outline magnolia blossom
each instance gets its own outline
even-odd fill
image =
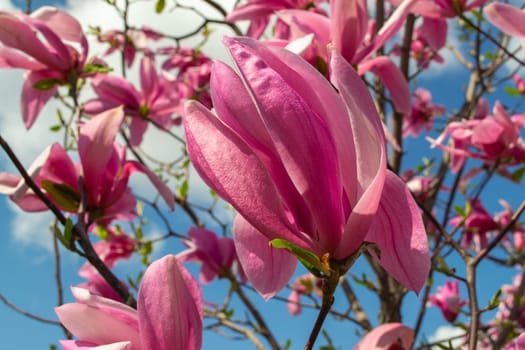
[[[514,249],[518,252],[522,251],[525,247],[525,225],[519,222],[515,222],[510,229],[511,234],[513,238]],[[504,209],[504,211],[497,214],[494,218],[498,225],[500,229],[505,228],[511,221],[515,213],[514,212],[510,204],[504,200],[500,200],[499,202]]]
[[[84,106],[84,112],[91,114],[98,114],[119,106],[123,106],[125,114],[131,117],[129,128],[130,132],[130,142],[132,146],[139,146],[149,123],[152,122],[158,127],[168,130],[174,125],[173,113],[180,109],[178,99],[167,93],[167,81],[157,73],[154,60],[148,56],[143,56],[140,67],[140,80],[141,90],[139,91],[127,80],[119,76],[111,74],[99,74],[92,80],[93,88],[98,97],[86,102]]]
[[[314,11],[323,11],[316,7],[319,3],[326,2],[326,0],[249,0],[248,2],[235,8],[227,17],[228,22],[235,22],[243,20],[248,20],[251,22],[246,35],[255,38],[260,38],[264,32],[270,20],[270,16],[279,10],[296,8],[297,9],[311,9],[312,6]]]
[[[366,1],[362,0],[353,1],[341,0],[330,0],[331,14],[330,18],[323,14],[302,10],[284,10],[277,13],[278,17],[290,26],[291,40],[311,34],[315,35],[312,45],[315,51],[312,61],[317,64],[319,58],[328,63],[329,52],[327,46],[330,42],[342,55],[349,62],[358,66],[358,71],[360,75],[370,72],[378,76],[390,93],[396,111],[406,114],[410,113],[410,91],[406,80],[400,70],[388,57],[384,56],[369,58],[371,54],[381,47],[397,33],[414,1],[406,0],[396,10],[379,31],[377,36],[370,37],[370,28]]]
[[[75,85],[78,78],[84,73],[88,51],[88,45],[87,40],[78,21],[67,13],[52,7],[42,7],[29,15],[0,11],[0,41],[3,45],[0,49],[0,68],[19,68],[27,70],[22,90],[21,105],[22,116],[26,127],[31,128],[40,111],[57,90],[59,85],[70,84]],[[80,45],[80,51],[74,47]]]
[[[226,276],[231,273],[232,266],[237,260],[234,244],[232,239],[228,237],[224,237],[218,238],[214,232],[203,228],[191,228],[188,234],[191,240],[190,242],[184,242],[189,248],[178,255],[179,261],[194,261],[202,263],[201,269],[199,277],[202,282],[206,284],[218,277],[220,278]],[[240,271],[242,277],[242,271]]]
[[[103,225],[114,219],[130,219],[134,217],[136,199],[128,186],[129,177],[134,172],[140,172],[146,175],[154,185],[170,208],[174,209],[174,196],[165,183],[149,169],[136,161],[126,160],[125,149],[118,146],[115,142],[115,138],[124,118],[123,108],[116,108],[98,115],[82,126],[78,142],[78,152],[81,164],[75,164],[63,148],[56,143],[48,147],[34,162],[28,171],[36,183],[60,209],[74,213],[85,213],[89,216],[85,219],[90,223],[96,222]],[[25,211],[43,211],[49,208],[29,189],[22,177],[0,172],[0,192],[6,194]]]
[[[80,349],[96,349],[157,350],[200,350],[202,341],[202,293],[198,283],[173,255],[169,255],[150,264],[143,277],[138,296],[137,311],[124,304],[91,294],[87,289],[71,288],[77,302],[60,306],[55,309],[61,323],[79,339],[59,341],[65,350]]]
[[[382,125],[366,87],[349,63],[334,50],[330,64],[333,86],[314,68],[299,56],[280,48],[268,47],[250,38],[225,38],[224,42],[240,72],[239,76],[228,66],[218,61],[212,68],[211,93],[216,115],[195,101],[187,102],[184,120],[189,157],[205,182],[239,211],[234,223],[234,238],[238,255],[248,278],[264,297],[270,297],[285,285],[294,272],[296,261],[286,250],[269,247],[268,241],[280,239],[316,255],[320,261],[346,259],[359,250],[364,241],[375,243],[381,251],[380,263],[395,277],[410,289],[419,290],[426,279],[429,266],[428,246],[419,210],[403,181],[386,169],[385,142]]]
[[[145,52],[149,52],[148,43],[149,40],[153,41],[157,41],[164,36],[160,33],[159,33],[147,26],[143,26],[139,29],[128,28],[125,35],[121,30],[112,30],[101,32],[99,28],[96,28],[96,33],[98,41],[102,43],[108,43],[110,46],[103,55],[106,56],[116,52],[122,52],[124,56],[124,60],[127,67],[131,67],[136,57],[136,53],[140,51]]]
[[[468,303],[464,300],[460,300],[458,280],[454,280],[452,281],[446,281],[444,285],[438,288],[437,293],[429,296],[429,305],[433,305],[439,307],[445,319],[449,322],[454,322],[456,319],[463,306]]]
[[[410,350],[414,339],[414,331],[400,323],[387,323],[377,327],[367,334],[354,348],[354,350]]]
[[[291,287],[292,291],[289,296],[288,299],[287,307],[290,314],[295,316],[300,314],[302,310],[301,306],[300,301],[301,296],[306,295],[310,295],[314,292],[318,297],[322,297],[322,280],[309,273],[301,276],[297,278],[294,282]]]
[[[431,103],[432,95],[429,91],[423,88],[418,88],[414,94],[414,102],[412,106],[410,114],[405,115],[403,134],[405,137],[409,135],[416,137],[418,137],[423,129],[427,131],[432,130],[434,117],[444,114],[446,111],[445,107],[441,105]]]
[[[212,106],[209,94],[209,86],[211,65],[212,61],[201,51],[189,48],[182,47],[180,48],[168,47],[158,49],[158,54],[168,55],[168,58],[162,63],[162,68],[165,72],[164,77],[168,82],[168,88],[167,93],[180,100],[189,99],[193,99],[197,100],[209,108]],[[170,71],[170,74],[165,73]]]
[[[494,220],[492,216],[483,206],[479,199],[474,200],[469,200],[470,209],[467,216],[459,215],[450,220],[450,224],[455,227],[460,225],[464,228],[462,244],[466,247],[470,247],[474,243],[474,249],[478,251],[486,247],[488,243],[488,234],[498,228],[498,224]]]
[[[457,172],[463,165],[467,158],[477,158],[489,163],[493,163],[498,160],[507,165],[512,165],[521,163],[525,158],[525,145],[520,136],[520,129],[525,123],[525,115],[517,115],[509,116],[502,105],[498,102],[496,102],[493,109],[493,116],[479,117],[482,119],[476,119],[449,123],[443,133],[435,140],[429,139],[434,147],[438,147],[451,154],[452,171]],[[442,143],[450,135],[450,145],[446,146]]]

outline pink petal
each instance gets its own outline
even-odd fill
[[[330,1],[332,17],[330,22],[331,26],[332,42],[334,46],[348,62],[354,62],[353,59],[367,32],[368,22],[368,13],[366,0],[358,0],[354,1],[342,0],[335,0]]]
[[[485,15],[490,22],[506,34],[514,36],[523,37],[525,36],[525,28],[523,24],[525,20],[525,13],[524,11],[507,4],[499,2],[494,2],[485,7],[484,12]]]
[[[344,187],[352,209],[344,229],[344,233],[335,254],[335,258],[345,258],[358,249],[364,238],[379,204],[386,172],[386,161],[385,138],[383,132],[383,127],[369,93],[366,87],[353,68],[337,51],[333,50],[330,66],[332,70],[331,79],[334,85],[338,90],[346,105],[353,132],[353,148],[356,155],[355,161],[357,174],[352,178],[345,179],[349,187]],[[352,174],[344,174],[349,177]]]
[[[124,113],[122,107],[109,110],[94,117],[82,126],[78,143],[78,150],[83,170],[84,180],[86,187],[90,191],[89,195],[96,198],[101,188],[101,184],[106,177],[107,166],[114,152],[114,143],[116,135],[119,130],[124,118]]]
[[[87,303],[75,303],[65,304],[54,309],[61,323],[79,339],[99,345],[109,344],[117,342],[130,341],[134,348],[140,348],[141,342],[137,328],[136,312],[123,304],[115,302],[111,300],[100,297],[90,296],[88,291],[77,289],[76,293],[86,299]]]
[[[412,345],[414,337],[414,331],[400,323],[386,323],[374,329],[365,336],[357,345],[353,350],[388,350],[392,344],[401,341],[402,348],[410,349]]]
[[[284,249],[277,249],[270,246],[268,238],[262,234],[246,221],[241,215],[237,215],[234,221],[234,242],[238,257],[248,279],[253,286],[266,300],[272,297],[286,285],[294,273],[297,263],[297,258]]]
[[[379,56],[359,65],[359,74],[362,75],[367,72],[371,72],[378,76],[389,92],[395,108],[398,113],[409,114],[411,111],[411,96],[407,81],[397,66],[386,56]]]
[[[120,76],[108,74],[106,75],[97,76],[93,81],[93,88],[99,97],[101,99],[110,101],[119,105],[121,104],[127,107],[130,107],[137,110],[140,106],[141,95],[130,82]]]
[[[409,289],[419,292],[427,280],[430,267],[430,261],[427,238],[420,211],[405,183],[395,174],[388,170],[379,208],[365,240],[377,244],[380,249],[381,254],[379,262],[392,276]]]
[[[122,177],[127,177],[131,172],[137,171],[145,174],[158,191],[161,196],[170,209],[173,210],[175,209],[175,198],[172,192],[168,186],[157,175],[148,168],[144,166],[140,163],[135,161],[127,161],[124,165],[122,171]]]
[[[174,255],[169,255],[156,261],[148,267],[142,281],[139,293],[138,304],[139,322],[143,348],[150,349],[197,350],[201,350],[202,338],[202,294],[199,285],[190,274],[178,261]]]
[[[47,67],[39,62],[23,54],[16,50],[12,49],[8,47],[2,46],[0,49],[0,68],[18,68],[32,70],[39,70],[44,69]]]
[[[326,251],[332,251],[339,240],[343,219],[341,177],[335,145],[323,116],[318,114],[310,106],[306,99],[297,92],[280,70],[283,63],[275,53],[284,50],[279,48],[272,50],[253,39],[243,38],[234,39],[225,37],[223,41],[231,53],[244,81],[252,95],[280,159],[298,192],[305,198],[315,225],[314,229],[306,232],[313,235],[319,232],[318,237],[314,237]],[[308,65],[306,61],[299,61],[299,67]],[[319,169],[323,169],[324,176],[319,176]],[[282,55],[293,55],[287,52]]]
[[[22,118],[27,129],[30,129],[41,111],[45,105],[54,95],[57,90],[57,86],[46,90],[40,90],[33,88],[34,84],[43,79],[52,79],[57,77],[51,74],[31,71],[26,76],[22,89],[21,102]]]
[[[446,20],[442,19],[438,19],[426,17],[423,17],[423,22],[421,27],[421,31],[424,37],[428,42],[429,46],[436,51],[440,50],[446,43],[447,34],[448,28]]]
[[[279,195],[264,166],[258,158],[249,147],[214,115],[199,103],[191,101],[185,105],[185,115],[184,122],[188,153],[195,167],[205,182],[211,187],[223,198],[230,203],[253,225],[269,238],[284,238],[299,246],[306,248],[303,239],[300,239],[286,217]],[[236,169],[234,175],[230,169]]]
[[[61,340],[59,342],[63,349],[64,350],[130,350],[129,346],[132,344],[128,341],[115,343],[106,345],[96,346],[97,345],[90,342],[71,340]]]

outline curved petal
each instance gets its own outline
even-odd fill
[[[368,13],[366,0],[358,0],[354,1],[342,0],[335,0],[330,1],[332,18],[330,22],[331,26],[332,42],[334,46],[348,62],[353,62],[353,59],[367,32],[368,26]]]
[[[517,8],[507,4],[499,2],[494,2],[485,7],[484,13],[488,20],[490,22],[506,34],[514,36],[523,37],[525,36],[525,28],[523,24],[525,20],[525,12]]]
[[[380,204],[375,218],[366,237],[366,241],[374,243],[380,248],[381,255],[378,259],[379,263],[395,278],[406,287],[418,293],[427,280],[430,267],[430,261],[427,237],[419,209],[405,183],[394,173],[388,171]]]
[[[269,245],[269,239],[252,226],[241,215],[237,215],[234,221],[234,227],[233,227],[235,247],[242,267],[248,279],[254,287],[266,300],[272,297],[286,285],[294,273],[297,264],[297,260],[294,256],[284,249],[278,249],[274,248]]]
[[[253,225],[270,239],[277,238],[284,238],[295,244],[304,248],[310,248],[305,236],[300,238],[299,234],[289,222],[285,214],[280,197],[264,166],[259,159],[247,145],[230,129],[200,103],[190,101],[185,106],[185,115],[184,122],[188,153],[196,169],[205,182],[223,198],[232,205]],[[230,169],[235,169],[234,174]]]
[[[378,76],[389,92],[392,99],[396,111],[405,115],[411,113],[411,98],[409,86],[405,78],[397,66],[386,56],[378,56],[380,57],[373,58],[359,65],[359,69],[358,73],[361,75],[369,71]]]
[[[55,93],[57,91],[57,87],[55,86],[45,90],[35,89],[34,85],[44,79],[53,79],[57,77],[50,74],[38,71],[34,72],[29,72],[26,77],[22,88],[21,101],[21,110],[24,124],[27,129],[30,129],[41,111],[46,104]]]
[[[200,350],[202,342],[202,293],[199,285],[187,270],[182,266],[174,255],[169,255],[156,261],[148,267],[144,275],[139,292],[138,303],[139,325],[143,348],[145,350],[167,349],[180,350]]]
[[[63,349],[64,350],[130,350],[129,345],[132,344],[128,341],[98,346],[90,342],[81,341],[73,340],[61,340],[59,342]]]
[[[382,125],[368,90],[353,68],[337,51],[333,50],[331,64],[331,80],[339,92],[346,105],[353,132],[353,146],[356,156],[356,176],[345,180],[353,187],[345,188],[351,207],[351,212],[346,223],[341,241],[335,254],[335,258],[345,258],[357,250],[363,241],[372,219],[377,210],[382,192],[386,174],[386,159],[385,138]]]
[[[414,337],[414,331],[400,323],[386,323],[374,329],[365,336],[357,345],[353,350],[385,350],[398,348],[390,345],[396,344],[400,345],[402,349],[410,349],[412,345]]]
[[[175,209],[175,198],[172,192],[168,186],[153,172],[148,168],[144,166],[140,163],[136,161],[127,161],[124,165],[122,171],[122,178],[129,176],[130,173],[137,171],[145,174],[158,191],[161,196],[170,209],[173,210]]]
[[[106,177],[108,163],[114,155],[114,143],[116,135],[119,130],[124,118],[123,107],[118,107],[97,115],[85,124],[81,128],[78,144],[78,150],[83,171],[85,185],[88,190],[88,195],[98,197],[99,191],[101,191],[101,184]],[[97,199],[92,202],[97,202]]]
[[[298,192],[305,198],[315,225],[313,231],[306,231],[315,240],[320,242],[325,251],[333,251],[339,239],[343,221],[342,189],[340,169],[335,145],[323,116],[318,114],[309,105],[305,98],[298,93],[287,81],[278,69],[285,62],[278,63],[275,70],[273,63],[280,60],[274,53],[285,49],[273,47],[272,51],[262,44],[252,39],[242,38],[235,39],[225,37],[223,40],[241,73],[241,77],[252,94],[255,105],[259,111],[281,161]],[[308,65],[307,61],[301,60],[296,63],[303,66]],[[323,176],[319,176],[319,169],[323,169]],[[266,56],[271,59],[266,62]]]

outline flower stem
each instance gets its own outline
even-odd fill
[[[326,278],[323,282],[322,291],[323,295],[321,308],[308,340],[303,350],[311,350],[321,330],[323,324],[333,304],[334,300],[334,294],[338,285],[339,279],[339,273],[333,273],[330,277]]]

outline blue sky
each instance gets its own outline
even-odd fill
[[[46,218],[35,219],[34,215],[16,213],[5,198],[0,198],[0,217],[4,227],[4,238],[0,247],[0,273],[3,278],[0,287],[0,292],[13,303],[32,313],[51,319],[56,319],[53,309],[56,305],[56,294],[53,279],[53,260],[50,252]],[[64,336],[58,327],[44,324],[28,319],[0,303],[0,332],[3,349],[44,349]],[[0,71],[0,81],[9,81],[10,85],[0,83],[0,92],[5,98],[5,107],[0,113],[0,131],[11,142],[14,149],[20,151],[24,162],[28,165],[40,149],[32,140],[40,139],[42,134],[35,130],[26,135],[21,126],[18,107],[21,78],[19,73]],[[304,339],[312,326],[316,313],[305,310],[304,316],[293,318],[285,312],[286,304],[279,302],[265,302],[254,294],[253,299],[268,316],[269,323],[283,341],[289,337],[295,339]],[[458,83],[466,81],[466,77],[455,66],[434,66],[435,74],[441,74],[442,78],[432,84],[430,89],[434,96],[434,101],[445,105],[458,107],[464,86]],[[522,200],[522,188],[500,180],[487,191],[485,205],[492,213],[500,210],[497,200],[502,197],[508,199],[514,207]],[[495,286],[511,282],[512,274],[501,272],[488,265],[483,270],[487,275],[480,274],[478,285],[481,303],[488,300],[495,291]],[[81,259],[67,252],[62,253],[62,267],[66,300],[72,300],[67,286],[82,282],[76,273],[82,264]],[[328,319],[326,326],[337,336],[334,341],[344,349],[351,348],[358,338],[349,324]],[[414,161],[429,153],[427,141],[407,139],[408,161]],[[228,286],[223,281],[204,287],[205,300],[219,302]],[[428,336],[433,334],[437,326],[444,324],[438,310],[434,308],[429,310],[424,333]],[[78,5],[81,1],[71,1],[77,13],[85,15],[84,21],[89,23],[111,17],[109,13],[99,11],[99,16],[92,15],[88,10]],[[222,348],[232,344],[208,331],[205,336],[203,349]],[[45,131],[53,122],[54,107],[47,107],[43,114],[49,114],[50,118],[41,117],[35,127]],[[374,298],[360,291],[370,316],[374,321],[377,307]],[[134,271],[139,265],[136,260],[119,264],[117,271],[123,276]],[[156,250],[156,256],[179,251],[181,247],[171,241]],[[189,225],[179,211],[171,217],[171,223],[179,223],[177,229],[184,233]],[[416,295],[410,295],[405,302],[406,311],[412,309],[418,301]],[[66,1],[33,1],[34,8],[44,4],[64,5]],[[160,224],[154,222],[149,227],[149,234],[163,230]],[[0,169],[13,169],[0,154]],[[251,349],[252,345],[232,343],[236,349]],[[358,275],[363,268],[362,260],[352,272]],[[405,321],[410,326],[414,319],[408,311]],[[25,1],[12,1],[13,5],[24,7]],[[292,349],[302,348],[303,344],[293,342]],[[461,269],[462,263],[453,259],[451,263]],[[339,299],[336,303],[344,308],[344,300]],[[301,267],[297,274],[305,273]],[[213,40],[218,41],[219,31]],[[217,52],[214,45],[210,52]],[[191,271],[198,271],[193,265]],[[318,344],[323,345],[324,341],[320,340]],[[422,78],[421,85],[426,85]],[[281,295],[287,297],[286,291]]]

